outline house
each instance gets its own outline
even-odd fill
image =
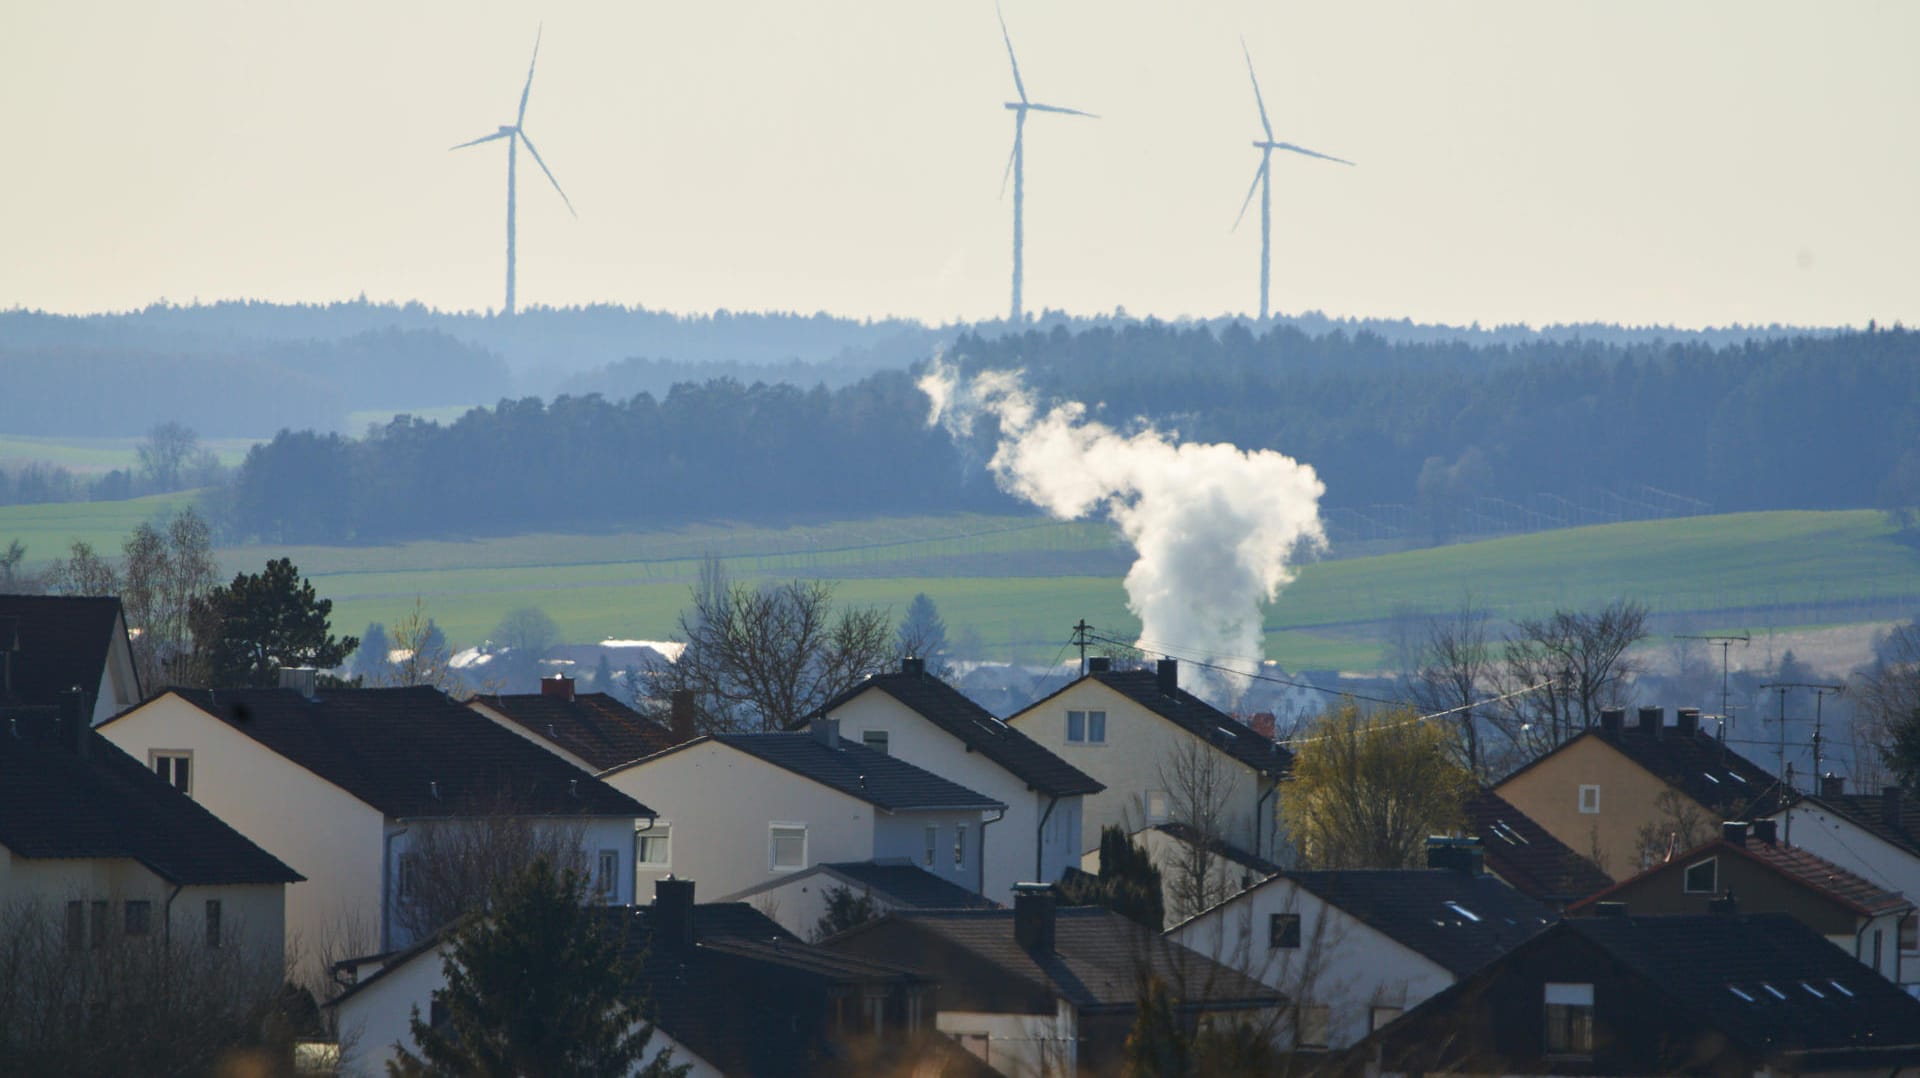
[[[1491,789],[1484,788],[1464,805],[1468,833],[1482,849],[1485,870],[1521,893],[1558,909],[1612,885],[1613,881],[1590,860],[1579,854]]]
[[[1083,852],[1097,847],[1102,828],[1115,824],[1130,832],[1149,825],[1172,821],[1192,824],[1193,806],[1219,818],[1218,838],[1262,858],[1277,859],[1282,848],[1277,836],[1279,784],[1292,765],[1292,753],[1180,687],[1177,660],[1163,658],[1154,670],[1114,670],[1107,659],[1090,658],[1088,673],[1008,719],[1009,724],[1105,786],[1103,791],[1085,797],[1079,841]]]
[[[57,706],[60,694],[76,687],[86,690],[92,703],[91,721],[96,724],[143,699],[121,602],[115,597],[38,596],[0,594],[0,706]]]
[[[798,937],[811,938],[822,933],[818,932],[832,896],[843,889],[853,898],[867,902],[875,916],[899,910],[909,911],[966,908],[994,908],[997,904],[977,892],[940,877],[907,860],[898,858],[859,862],[820,863],[726,897],[724,901],[749,903]]]
[[[1698,709],[1680,708],[1672,728],[1665,725],[1664,708],[1641,707],[1636,724],[1626,724],[1624,708],[1603,709],[1600,726],[1586,730],[1495,784],[1494,792],[1567,846],[1586,855],[1614,881],[1624,880],[1660,859],[1670,848],[1687,848],[1710,837],[1721,820],[1748,818],[1754,808],[1781,793],[1775,777],[1700,729]]]
[[[692,737],[691,721],[677,734],[604,693],[576,694],[574,678],[561,675],[542,679],[540,694],[480,695],[468,699],[468,706],[510,731],[531,740],[587,772],[594,774],[661,751]]]
[[[600,774],[610,786],[646,799],[659,816],[640,836],[640,887],[669,874],[730,895],[785,877],[819,863],[906,858],[945,880],[979,893],[983,883],[983,852],[998,835],[988,833],[1005,812],[1006,804],[890,755],[839,736],[837,721],[821,720],[806,733],[710,734]]]
[[[1450,844],[1429,848],[1430,862],[1442,866],[1421,870],[1340,870],[1287,872],[1271,878],[1168,930],[1167,939],[1284,992],[1294,1003],[1297,1017],[1287,1033],[1294,1048],[1340,1050],[1492,961],[1552,923],[1553,911],[1480,870],[1475,849]]]
[[[1264,1035],[1278,1023],[1283,995],[1167,940],[1120,915],[1097,906],[1057,909],[1050,885],[1023,885],[1016,890],[1013,909],[896,912],[823,941],[830,950],[879,961],[909,960],[940,984],[936,1025],[991,1067],[1012,1078],[1052,1074],[1117,1073],[1147,976],[1158,977],[1177,1001],[1176,1011],[1185,1021],[1246,1022]]]
[[[1161,870],[1162,900],[1166,928],[1213,906],[1283,870],[1280,865],[1214,837],[1205,836],[1184,822],[1166,822],[1142,828],[1128,836],[1130,842],[1145,852],[1152,863]],[[1087,874],[1098,875],[1101,869],[1102,851],[1098,847],[1083,855],[1081,867]]]
[[[296,689],[169,690],[99,726],[102,734],[255,842],[308,877],[287,890],[287,935],[309,953],[357,942],[359,950],[399,948],[438,926],[414,922],[433,910],[425,883],[439,859],[480,856],[460,844],[520,838],[579,850],[600,898],[613,905],[632,901],[636,822],[653,815],[646,806],[429,687],[322,690],[310,696]]]
[[[1887,890],[1804,849],[1779,841],[1777,820],[1766,820],[1724,823],[1722,835],[1568,907],[1568,915],[1590,915],[1604,903],[1623,903],[1635,914],[1703,913],[1724,896],[1734,896],[1742,910],[1791,914],[1873,970],[1898,983],[1906,982],[1897,946],[1903,924],[1914,916],[1914,904],[1898,892]],[[1920,982],[1920,969],[1909,974]]]
[[[930,1022],[935,985],[923,976],[892,962],[872,961],[807,945],[747,905],[739,903],[694,904],[691,881],[662,880],[650,907],[606,907],[595,912],[621,941],[624,955],[636,971],[627,991],[647,1003],[656,1028],[648,1051],[672,1050],[672,1062],[689,1064],[694,1078],[858,1073],[919,1052]],[[435,992],[444,988],[445,937],[439,933],[400,953],[354,963],[359,979],[331,1002],[349,1076],[384,1075],[396,1043],[413,1047],[409,1022],[414,1009],[433,1020]]]
[[[248,948],[276,977],[283,970],[287,889],[303,877],[97,733],[88,723],[93,710],[87,692],[69,692],[59,708],[0,707],[0,903],[9,917],[35,907],[60,927],[69,949],[96,948],[117,940],[155,939],[177,946]]]
[[[1842,952],[1795,918],[1782,914],[1719,913],[1687,916],[1610,916],[1564,920],[1418,1006],[1357,1045],[1343,1061],[1350,1073],[1406,1075],[1437,1072],[1530,1075],[1785,1074],[1804,1076],[1913,1073],[1920,1065],[1920,1003]]]
[[[1080,865],[1082,800],[1103,790],[1101,784],[1008,724],[997,719],[952,686],[925,672],[924,659],[906,658],[898,672],[873,676],[827,703],[817,716],[839,721],[843,736],[920,767],[1007,804],[1006,815],[994,825],[994,841],[987,852],[983,893],[1001,903],[1010,900],[1014,884],[1025,881],[1053,882],[1068,868]]]
[[[1920,801],[1907,796],[1899,786],[1889,786],[1876,793],[1848,794],[1842,776],[1821,776],[1818,795],[1793,795],[1772,816],[1782,840],[1816,855],[1887,890],[1920,900]],[[1898,944],[1901,982],[1907,983],[1920,974],[1920,932],[1916,932],[1917,914],[1902,921]]]

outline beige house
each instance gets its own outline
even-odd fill
[[[1154,670],[1115,671],[1106,660],[1094,658],[1087,674],[1007,719],[1009,724],[1106,788],[1083,798],[1080,850],[1096,849],[1102,828],[1117,824],[1129,832],[1164,823],[1199,824],[1202,806],[1217,818],[1211,828],[1222,840],[1257,857],[1274,860],[1282,845],[1277,834],[1279,783],[1292,766],[1292,753],[1179,686],[1177,661],[1162,659]]]
[[[1493,792],[1576,851],[1588,857],[1615,882],[1631,877],[1673,849],[1686,850],[1712,837],[1723,820],[1744,819],[1756,806],[1780,793],[1774,776],[1700,730],[1698,709],[1679,709],[1674,726],[1664,725],[1664,708],[1640,708],[1637,724],[1627,725],[1625,709],[1605,709],[1600,726],[1586,731],[1496,784]]]

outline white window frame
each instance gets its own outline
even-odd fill
[[[966,865],[966,847],[969,827],[963,822],[956,824],[954,850],[954,869],[964,869]]]
[[[1543,990],[1543,1006],[1545,1025],[1543,1029],[1544,1047],[1548,1058],[1590,1058],[1594,1050],[1595,1030],[1594,984],[1589,983],[1545,982]],[[1585,1010],[1584,1045],[1554,1045],[1556,1018],[1567,1013],[1555,1008],[1579,1008]]]
[[[924,841],[924,855],[923,866],[930,869],[934,866],[938,850],[938,827],[934,824],[928,824],[923,827]]]
[[[1682,873],[1683,894],[1695,894],[1714,895],[1718,893],[1717,857],[1709,857],[1686,866]],[[1711,869],[1712,878],[1705,890],[1691,886],[1691,876],[1695,870],[1704,866]]]
[[[1170,817],[1170,796],[1168,791],[1159,789],[1151,789],[1146,792],[1144,800],[1146,821],[1150,824],[1165,823]]]
[[[1601,786],[1592,784],[1584,784],[1579,787],[1578,804],[1578,811],[1582,814],[1599,814],[1601,810]]]
[[[1088,710],[1086,714],[1086,740],[1088,744],[1106,744],[1106,726],[1107,712],[1103,710]],[[1097,737],[1096,734],[1096,720],[1097,724]]]
[[[1295,1047],[1302,1049],[1325,1049],[1330,1046],[1331,1034],[1331,1008],[1325,1004],[1299,1004],[1296,1012]]]
[[[807,826],[804,822],[777,821],[769,823],[768,865],[771,872],[785,873],[803,870],[808,865],[808,847],[809,839]],[[777,862],[777,840],[782,837],[781,832],[794,832],[797,831],[800,841],[800,856],[798,865],[782,865]]]
[[[890,741],[889,730],[866,730],[861,732],[861,743],[865,747],[881,753],[890,755],[889,745]]]
[[[597,852],[596,879],[596,889],[601,898],[608,900],[610,904],[618,900],[619,892],[618,880],[620,869],[620,858],[618,849],[602,849]]]
[[[654,870],[671,867],[672,859],[672,843],[671,826],[670,821],[655,819],[650,827],[643,828],[636,825],[636,872],[640,869]],[[644,859],[643,851],[651,844],[657,844],[666,851],[664,858],[658,861]]]
[[[1068,743],[1077,744],[1084,744],[1086,740],[1086,714],[1084,710],[1069,709],[1066,713],[1065,739]],[[1079,719],[1079,734],[1075,735],[1075,719]]]
[[[160,776],[160,765],[163,760],[168,762],[168,772],[161,776],[167,783],[190,797],[193,793],[193,783],[197,771],[192,750],[182,749],[155,749],[149,751],[149,768]],[[177,780],[177,762],[183,759],[187,764],[187,783],[182,787]]]

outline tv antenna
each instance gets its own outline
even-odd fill
[[[1778,690],[1780,702],[1778,741],[1778,756],[1781,779],[1785,782],[1787,737],[1784,704],[1787,693],[1793,689],[1805,689],[1814,691],[1816,696],[1816,713],[1815,728],[1812,740],[1814,771],[1817,780],[1819,775],[1822,755],[1822,733],[1821,706],[1826,695],[1837,695],[1844,692],[1844,686],[1836,684],[1812,683],[1775,683],[1762,684],[1761,689]]]
[[[1089,635],[1095,627],[1087,623],[1082,617],[1073,628],[1074,636],[1071,643],[1078,647],[1080,658],[1080,674],[1084,677],[1087,672],[1087,650],[1090,645],[1090,639]]]
[[[1705,641],[1720,646],[1723,652],[1723,679],[1720,733],[1721,741],[1725,740],[1733,719],[1730,703],[1729,652],[1731,643],[1739,642],[1745,645],[1750,644],[1751,635],[1744,629],[1740,635],[1712,635],[1678,634],[1673,638]]]

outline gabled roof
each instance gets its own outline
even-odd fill
[[[1257,886],[1254,891],[1287,880],[1460,977],[1477,970],[1556,921],[1556,913],[1489,875],[1447,869],[1359,870],[1290,871]]]
[[[31,859],[129,859],[145,866],[161,878],[179,885],[278,884],[297,882],[304,878],[93,730],[84,730],[84,757],[66,745],[55,708],[0,709],[0,843],[19,857]]]
[[[738,893],[734,898],[743,900],[753,895],[818,876],[827,876],[854,891],[868,893],[888,909],[904,908],[913,909],[992,908],[998,904],[980,894],[935,875],[905,859],[876,859],[871,861],[819,863],[799,872],[789,874]]]
[[[5,648],[17,631],[18,649],[11,655],[11,697],[0,691],[0,704],[56,706],[59,694],[76,685],[94,694],[101,685],[115,636],[125,641],[121,602],[115,597],[35,596],[0,594],[0,650]]]
[[[402,688],[321,690],[311,701],[293,689],[203,690],[170,689],[171,693],[394,819],[499,814],[636,817],[656,815],[652,810],[564,760],[427,686]],[[137,707],[107,721],[123,722],[143,709]]]
[[[1293,753],[1182,688],[1175,687],[1171,692],[1162,691],[1157,671],[1143,670],[1113,671],[1092,671],[1031,705],[1010,720],[1016,722],[1058,696],[1088,680],[1094,680],[1169,721],[1263,775],[1276,776],[1292,769]]]
[[[1671,861],[1658,863],[1625,880],[1568,907],[1569,914],[1579,912],[1654,877],[1684,873],[1687,866],[1715,853],[1742,857],[1797,885],[1808,889],[1860,916],[1871,917],[1913,906],[1901,893],[1885,889],[1803,849],[1778,842],[1769,843],[1749,835],[1743,844],[1733,842],[1722,836],[1675,856]]]
[[[1845,794],[1836,796],[1799,795],[1792,804],[1812,803],[1824,806],[1861,829],[1915,856],[1920,858],[1920,800],[1910,796],[1901,796],[1897,813],[1890,811],[1884,794]]]
[[[1577,853],[1488,787],[1464,805],[1469,827],[1480,842],[1487,868],[1525,895],[1546,903],[1565,903],[1610,887],[1613,881],[1591,861]]]
[[[998,719],[942,679],[926,673],[897,672],[877,675],[846,691],[824,705],[818,714],[829,714],[861,694],[874,690],[884,692],[922,717],[996,763],[1038,791],[1053,796],[1091,795],[1106,787],[1016,729]]]
[[[671,747],[675,741],[669,730],[605,693],[581,693],[570,699],[542,694],[478,695],[468,702],[481,704],[546,742],[583,760],[595,771],[603,771]]]
[[[1664,726],[1658,735],[1650,735],[1630,722],[1615,732],[1594,726],[1512,773],[1496,785],[1503,786],[1519,775],[1542,765],[1587,739],[1594,739],[1619,751],[1631,761],[1723,819],[1745,818],[1754,808],[1778,796],[1777,779],[1770,773],[1704,732],[1682,733],[1677,726]]]
[[[1283,871],[1282,866],[1214,836],[1208,841],[1208,845],[1214,855],[1240,866],[1248,871],[1263,877],[1270,876]],[[1188,824],[1177,820],[1149,826],[1143,830],[1155,831],[1181,842],[1193,845],[1202,839],[1202,834]],[[1136,836],[1143,832],[1134,832]]]
[[[833,748],[814,733],[708,734],[612,771],[643,764],[710,742],[723,745],[887,811],[948,809],[973,810],[1006,809],[1007,805],[896,758],[841,737]]]

